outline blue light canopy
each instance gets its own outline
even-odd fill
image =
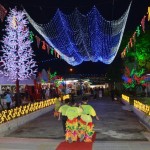
[[[52,20],[46,24],[39,24],[34,21],[25,10],[27,16],[30,22],[36,30],[40,33],[50,46],[54,47],[57,53],[68,63],[73,66],[81,64],[84,61],[90,61],[95,62],[100,61],[106,64],[111,64],[114,59],[118,51],[121,42],[125,27],[130,8],[131,2],[129,7],[119,20],[108,21],[103,18],[99,12],[96,7],[93,7],[91,11],[86,15],[81,14],[76,8],[73,13],[69,15],[64,14],[58,9]]]

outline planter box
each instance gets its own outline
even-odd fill
[[[20,126],[40,116],[48,112],[53,110],[54,109],[54,105],[51,105],[51,106],[41,109],[26,115],[15,119],[9,121],[4,123],[0,124],[0,136],[4,136],[4,135],[8,134],[16,129]]]
[[[126,101],[122,99],[122,103],[126,105],[121,107],[123,108],[121,109],[129,111],[133,111],[133,107],[134,106],[130,105],[131,104]]]
[[[132,105],[131,105],[126,101],[122,99],[123,104],[124,104],[126,105],[122,107],[124,110],[133,111],[143,124],[145,124],[148,129],[150,129],[150,116],[148,116],[142,111],[138,109]]]
[[[138,116],[142,123],[143,123],[147,126],[145,127],[149,127],[147,128],[150,129],[150,116],[146,115],[143,111],[141,111],[138,109],[134,107],[133,108],[133,112]]]

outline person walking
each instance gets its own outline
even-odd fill
[[[3,111],[4,109],[2,103],[2,99],[0,94],[0,105],[2,109]]]
[[[45,97],[47,99],[49,99],[49,92],[50,94],[49,89],[48,87],[46,88]]]
[[[80,139],[80,141],[83,141],[84,139],[84,142],[92,142],[92,137],[95,132],[93,129],[94,125],[92,121],[92,117],[96,117],[97,120],[99,120],[99,118],[96,114],[96,112],[92,106],[88,104],[86,103],[88,103],[88,99],[85,97],[83,97],[82,100],[82,104],[80,106],[82,109],[82,113],[80,118],[78,122],[79,123],[78,132],[78,136]]]
[[[9,90],[8,88],[6,92],[5,95],[6,93],[5,98],[8,111],[10,108],[10,104],[11,106],[12,100],[11,95]]]
[[[55,102],[54,115],[54,117],[59,117],[59,109],[61,105],[61,100],[59,96],[60,95],[56,95]]]
[[[68,141],[70,143],[77,141],[78,137],[78,117],[81,115],[82,109],[76,106],[76,103],[72,103],[72,106],[67,109],[66,114],[67,118],[66,125],[66,132],[65,137],[66,141]]]
[[[47,98],[45,97],[46,89],[44,88],[42,88],[41,94],[42,96],[42,100],[45,100]]]
[[[74,89],[71,89],[70,97],[72,105],[73,104],[75,103],[75,99],[74,96],[75,98],[75,93]]]
[[[102,89],[100,87],[99,92],[99,98],[102,98]]]
[[[59,121],[61,117],[62,119],[62,124],[64,132],[64,136],[66,133],[66,123],[67,119],[66,112],[69,107],[70,107],[69,102],[71,100],[67,99],[65,100],[65,104],[60,107],[58,111],[59,113],[58,119]]]
[[[104,95],[104,88],[103,87],[101,88],[102,92],[102,98]]]
[[[112,89],[111,87],[110,94],[112,101],[116,100],[114,99],[115,93],[113,88]]]

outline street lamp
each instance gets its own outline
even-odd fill
[[[71,72],[74,70],[71,68],[68,70]]]

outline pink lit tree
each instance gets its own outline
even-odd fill
[[[17,11],[16,7],[15,9],[10,10],[10,12],[7,18],[6,22],[7,22],[5,31],[6,33],[3,38],[2,44],[3,43],[2,49],[3,55],[1,58],[1,60],[3,68],[3,72],[4,76],[8,76],[10,80],[16,81],[16,93],[19,93],[19,80],[24,80],[29,78],[35,74],[36,72],[36,63],[33,59],[32,57],[34,56],[33,51],[31,47],[31,42],[29,36],[29,30],[27,26],[28,22],[26,18],[25,17],[25,13],[22,11]]]

